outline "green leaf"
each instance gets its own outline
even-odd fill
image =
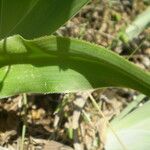
[[[112,122],[112,126],[120,140],[126,147],[127,150],[149,150],[150,146],[150,106],[150,101],[149,101],[143,105],[120,120]],[[119,143],[116,139],[111,131],[109,131],[105,147],[106,149],[107,150],[122,150],[122,148]]]
[[[131,101],[125,109],[123,109],[123,110],[113,121],[114,124],[114,121],[118,121],[125,117],[127,115],[131,112],[137,107],[138,107],[138,106],[141,102],[146,96],[142,94],[138,95],[134,100],[133,98],[132,103]]]
[[[112,52],[102,47],[79,40],[60,37],[49,36],[33,40],[26,40],[21,37],[17,35],[18,36],[9,37],[4,40],[0,41],[0,73],[1,85],[0,98],[1,98],[21,93],[53,93],[70,92],[74,92],[96,88],[112,86],[125,87],[132,88],[140,91],[150,96],[150,74],[140,69],[133,64],[129,62],[123,58]]]
[[[55,31],[68,20],[80,10],[86,3],[90,1],[91,0],[0,0],[0,38],[3,38],[11,35],[18,34],[19,34],[26,38],[33,38],[52,33]]]
[[[150,7],[147,8],[147,9],[137,16],[135,20],[130,24],[126,30],[126,35],[128,38],[128,40],[131,40],[138,36],[144,29],[150,25]]]

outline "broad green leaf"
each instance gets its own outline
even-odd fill
[[[150,96],[150,74],[140,69],[133,64],[129,62],[123,58],[112,52],[102,47],[79,40],[60,37],[49,36],[33,40],[26,40],[17,35],[5,39],[5,40],[0,41],[0,77],[1,81],[0,94],[0,98],[1,98],[21,93],[49,93],[74,92],[96,88],[112,86],[125,87],[132,88],[140,91],[149,96]]]
[[[52,33],[56,30],[74,15],[90,0],[0,0],[0,39],[4,38],[4,37],[16,34],[19,34],[26,38],[33,38]]]
[[[150,106],[150,101],[149,101],[142,106],[138,108],[134,111],[127,115],[123,118],[121,120],[115,121],[115,118],[114,121],[112,122],[112,126],[120,140],[126,147],[127,150],[149,150],[150,146]],[[122,148],[118,141],[117,141],[115,137],[111,131],[109,131],[105,147],[106,149],[107,150],[122,150]]]

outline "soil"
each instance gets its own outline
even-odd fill
[[[19,95],[5,99],[1,99],[0,104],[0,150],[4,148],[11,150],[21,149],[21,139],[23,127],[26,126],[25,140],[23,145],[25,150],[70,150],[74,148],[76,150],[100,150],[104,149],[105,140],[107,136],[106,131],[107,125],[104,118],[100,115],[96,109],[92,104],[89,97],[89,93],[92,95],[101,109],[107,120],[111,121],[115,117],[134,99],[141,93],[139,93],[131,89],[115,88],[107,88],[105,89],[100,89],[88,92],[83,92],[67,94],[62,94],[34,95],[36,94],[27,95],[27,104],[22,103],[23,95]],[[113,0],[109,2],[104,0],[94,0],[83,8],[80,12],[57,31],[55,35],[71,37],[81,39],[111,48],[115,52],[125,57],[129,56],[136,48],[138,50],[130,57],[130,61],[132,61],[140,67],[150,71],[150,37],[149,39],[150,28],[145,29],[139,36],[127,45],[123,43],[114,45],[113,43],[121,29],[128,26],[138,14],[148,7],[148,4],[140,0]]]

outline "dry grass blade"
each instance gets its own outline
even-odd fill
[[[103,118],[107,124],[109,128],[110,128],[113,133],[115,137],[118,141],[120,144],[122,148],[122,150],[127,150],[126,146],[125,146],[118,136],[113,128],[109,122],[106,118],[105,116],[97,104],[95,100],[91,94],[89,92],[88,94],[90,99],[94,107],[96,108],[99,113],[99,115],[103,117]]]

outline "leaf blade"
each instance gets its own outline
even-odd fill
[[[0,39],[11,35],[18,34],[19,34],[26,38],[33,38],[38,37],[44,35],[51,34],[55,31],[62,25],[79,11],[85,4],[89,2],[89,0],[60,0],[62,1],[54,0],[21,0],[23,1],[17,0],[6,0],[1,2],[0,4],[0,8],[2,8],[1,13],[2,14],[1,19],[0,28],[1,30],[0,35]]]
[[[150,101],[148,101],[142,106],[138,108],[125,117],[120,120],[117,120],[116,123],[114,118],[114,120],[111,124],[116,133],[127,149],[132,150],[139,150],[143,149],[148,150],[150,146],[150,108]],[[106,149],[107,150],[122,150],[122,148],[120,146],[120,145],[111,132],[108,132],[108,136],[105,147]]]
[[[140,91],[148,95],[150,94],[150,74],[140,69],[131,63],[121,57],[110,51],[102,47],[82,41],[73,39],[58,37],[50,36],[52,37],[45,37],[33,40],[26,40],[19,36],[15,36],[2,40],[0,43],[0,58],[1,66],[0,70],[1,88],[0,97],[3,97],[25,92],[34,93],[45,93],[76,92],[80,90],[85,90],[102,87],[113,86],[126,87],[135,89]],[[16,89],[13,88],[17,85]],[[8,70],[8,66],[11,66]]]

